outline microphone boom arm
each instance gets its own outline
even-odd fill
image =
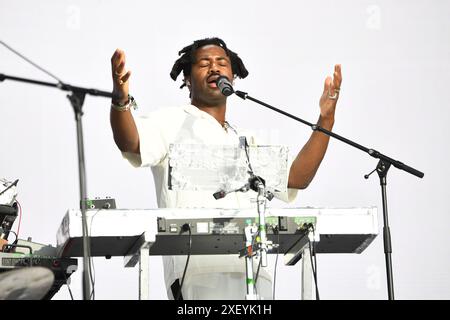
[[[387,184],[386,179],[387,173],[391,165],[397,168],[423,179],[424,173],[401,162],[393,159],[373,149],[370,149],[334,133],[319,126],[308,122],[295,116],[252,97],[245,92],[239,91],[233,91],[237,96],[245,100],[247,99],[257,103],[263,106],[304,124],[310,126],[313,131],[319,131],[331,137],[335,138],[360,150],[379,160],[379,161],[375,170],[379,175],[382,194],[383,214],[383,237],[386,269],[388,296],[389,300],[394,300],[394,293],[393,276],[391,255],[392,250],[390,230],[388,220],[388,212],[386,186]],[[367,180],[368,175],[364,176]]]
[[[411,174],[420,178],[423,178],[424,174],[420,171],[391,158],[373,149],[370,149],[341,136],[323,128],[318,125],[311,123],[293,115],[270,105],[261,101],[250,96],[246,93],[241,91],[236,90],[234,92],[236,95],[244,100],[248,99],[272,110],[304,124],[309,126],[314,131],[319,131],[327,135],[337,139],[358,149],[369,154],[369,155],[373,157],[384,161],[390,163],[395,167],[399,169],[403,170]]]

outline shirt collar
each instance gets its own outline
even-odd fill
[[[225,124],[226,128],[222,127],[220,123],[212,116],[208,113],[199,109],[195,106],[190,104],[185,106],[184,107],[184,111],[194,116],[206,119],[212,121],[220,127],[228,131],[228,129],[232,129],[235,133],[237,133],[235,129],[226,121],[225,120]]]

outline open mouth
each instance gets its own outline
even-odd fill
[[[207,82],[209,87],[217,88],[216,80],[219,78],[219,75],[212,75],[207,78]]]

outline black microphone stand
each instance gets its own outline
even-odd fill
[[[86,176],[83,135],[82,120],[83,113],[82,108],[86,94],[111,98],[113,97],[112,93],[95,89],[79,87],[74,86],[60,82],[58,83],[53,83],[29,79],[5,75],[0,73],[0,82],[6,80],[10,80],[34,84],[58,88],[64,91],[68,91],[71,92],[67,96],[75,112],[75,116],[77,135],[78,157],[79,173],[80,205],[82,216],[83,252],[83,300],[90,300],[91,296],[90,258],[90,242],[88,237],[88,233],[86,215],[86,201],[87,197]]]
[[[367,153],[373,157],[379,159],[376,169],[372,171],[369,175],[365,175],[366,180],[370,174],[377,170],[379,176],[382,194],[383,212],[383,218],[384,222],[383,233],[384,248],[386,265],[387,278],[388,294],[389,300],[394,300],[394,290],[393,281],[392,262],[391,257],[392,249],[390,231],[388,221],[388,212],[386,188],[387,183],[386,180],[387,173],[391,165],[398,168],[422,179],[425,174],[399,161],[393,159],[373,149],[370,149],[332,132],[279,109],[250,96],[246,93],[241,91],[235,91],[230,89],[239,97],[245,100],[248,99],[270,109],[311,127],[313,131],[319,131],[327,135],[337,139],[358,149]]]

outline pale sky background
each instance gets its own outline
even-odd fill
[[[450,218],[448,181],[450,177],[449,127],[450,23],[450,2],[444,0],[298,1],[164,1],[0,1],[0,39],[70,84],[111,91],[110,58],[116,48],[122,48],[127,54],[128,68],[132,70],[131,91],[140,104],[137,115],[168,106],[177,106],[188,102],[188,92],[170,79],[169,73],[179,50],[196,39],[218,35],[242,57],[250,73],[246,79],[236,81],[235,88],[314,123],[319,115],[318,103],[325,77],[332,74],[334,63],[341,63],[344,78],[333,131],[386,154],[424,172],[423,180],[392,167],[388,176],[388,201],[393,250],[394,285],[397,299],[450,299]],[[67,210],[79,206],[76,134],[73,112],[64,91],[10,81],[0,82],[0,148],[0,177],[12,180],[19,179],[18,198],[23,208],[20,238],[32,237],[35,242],[56,245],[56,232]],[[378,177],[374,174],[368,181],[362,177],[376,167],[377,160],[338,141],[331,141],[327,154],[313,182],[308,189],[301,191],[293,207],[356,207],[377,206],[379,210],[380,236],[361,254],[322,255],[317,258],[321,299],[387,299],[387,292],[382,233],[381,196]],[[87,174],[88,197],[114,197],[119,208],[156,208],[156,200],[150,169],[134,169],[123,160],[113,141],[109,121],[109,100],[104,98],[86,97],[83,118]],[[310,136],[309,128],[248,101],[231,96],[228,103],[228,121],[240,127],[251,129],[277,143],[286,144],[295,156]],[[110,260],[95,258],[96,299],[138,299],[138,269],[124,269],[121,256]],[[54,80],[0,46],[0,73],[48,81]],[[300,299],[300,267],[285,267],[278,263],[277,297],[281,299]],[[151,299],[167,299],[163,283],[161,257],[151,257]],[[82,260],[79,269],[71,278],[74,298],[81,299]],[[63,286],[54,299],[70,299],[66,286]]]

